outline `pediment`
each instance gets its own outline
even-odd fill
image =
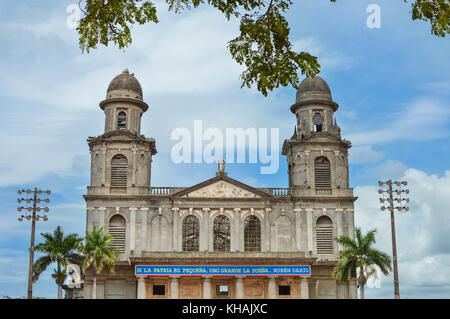
[[[174,197],[197,198],[229,198],[256,199],[264,197],[270,197],[270,195],[243,183],[237,181],[230,178],[225,175],[221,176],[218,176],[214,178],[193,186],[173,195]]]
[[[232,184],[224,181],[219,181],[214,183],[193,191],[187,194],[188,197],[219,198],[260,198],[261,196]]]

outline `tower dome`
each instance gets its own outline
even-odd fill
[[[328,85],[325,80],[318,76],[312,77],[308,77],[301,82],[298,88],[296,96],[296,103],[313,100],[319,100],[332,101],[331,91]]]
[[[117,98],[130,98],[137,99],[143,101],[143,93],[142,88],[138,80],[134,77],[134,73],[130,74],[127,68],[122,73],[116,76],[110,83],[107,90],[107,94],[106,99]]]

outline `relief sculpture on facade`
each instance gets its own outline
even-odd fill
[[[260,196],[231,184],[223,181],[220,181],[207,186],[189,193],[189,197],[224,198],[259,198]]]

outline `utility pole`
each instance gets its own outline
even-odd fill
[[[400,189],[402,185],[406,186],[408,182],[404,181],[401,182],[389,180],[385,182],[378,182],[380,187],[382,187],[386,184],[388,186],[387,190],[380,189],[378,192],[379,194],[388,193],[389,198],[379,198],[380,202],[383,203],[386,201],[390,202],[388,206],[382,206],[381,211],[390,210],[391,220],[392,243],[393,251],[393,257],[394,279],[394,283],[395,299],[400,299],[399,286],[398,269],[397,252],[396,245],[395,222],[394,210],[396,209],[399,211],[404,210],[409,212],[409,207],[402,206],[398,206],[394,207],[394,201],[400,204],[404,201],[409,204],[409,198],[401,198],[402,193],[410,194],[408,189],[404,190]],[[393,188],[393,184],[400,188],[394,190]],[[394,192],[401,197],[394,198]]]
[[[49,207],[40,207],[36,206],[42,201],[48,203],[50,202],[49,198],[43,199],[39,199],[37,196],[43,193],[45,191],[35,188],[32,190],[29,189],[25,190],[18,190],[18,194],[21,195],[23,193],[27,194],[27,198],[18,198],[17,200],[19,204],[23,201],[27,203],[26,207],[21,206],[16,209],[20,212],[24,210],[32,213],[30,214],[26,213],[18,218],[18,221],[23,221],[23,219],[30,220],[32,221],[31,230],[31,237],[30,250],[29,265],[28,284],[27,295],[27,299],[32,299],[32,279],[33,275],[34,255],[35,228],[35,222],[41,218],[45,221],[49,220],[46,214],[41,216],[36,213],[42,210],[46,213],[49,211]],[[48,195],[52,192],[48,189],[45,193]],[[28,197],[32,192],[32,198]],[[27,205],[32,202],[31,206]]]

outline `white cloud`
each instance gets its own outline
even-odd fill
[[[85,221],[85,205],[82,198],[80,196],[80,202],[74,203],[66,203],[56,205],[52,204],[53,199],[51,194],[51,204],[41,206],[49,206],[51,210],[47,213],[48,217],[48,221],[44,222],[42,219],[37,223],[36,230],[36,241],[41,241],[39,234],[42,233],[48,232],[52,233],[58,225],[64,226],[64,231],[66,234],[71,233],[77,233],[82,236],[85,231],[85,225],[79,221]],[[30,234],[30,222],[25,220],[21,222],[17,221],[20,214],[15,209],[5,209],[2,213],[2,222],[0,225],[0,242],[9,242],[17,238],[29,238]]]
[[[316,56],[321,66],[321,70],[325,70],[328,72],[334,70],[339,70],[343,71],[351,68],[355,61],[355,57],[352,57],[346,54],[327,47],[321,43],[313,37],[309,37],[296,40],[292,43],[293,50],[298,52],[303,51],[308,52],[314,56]]]
[[[28,275],[28,256],[26,250],[22,251],[17,250],[13,249],[6,249],[2,248],[0,251],[0,282],[4,284],[6,283],[11,284],[11,283],[15,284],[27,281]]]
[[[387,160],[382,163],[365,169],[358,172],[358,175],[363,178],[370,178],[368,179],[376,178],[379,180],[397,179],[404,175],[407,168],[404,164],[396,160]]]
[[[442,81],[438,81],[426,83],[421,85],[419,88],[427,92],[432,94],[434,96],[449,95],[450,93],[450,80],[444,80]]]
[[[355,146],[357,147],[352,147],[349,151],[349,160],[350,164],[357,164],[370,163],[377,162],[384,157],[384,153],[382,152],[376,151],[370,146]]]
[[[257,101],[247,99],[255,94],[250,90],[240,90],[239,74],[243,71],[231,57],[225,45],[239,29],[235,21],[228,22],[217,10],[197,9],[186,15],[177,15],[160,10],[160,23],[133,28],[134,41],[125,54],[114,47],[105,48],[101,47],[89,54],[81,54],[77,44],[76,32],[65,25],[67,14],[64,8],[57,8],[44,20],[9,24],[8,27],[27,39],[23,47],[30,51],[31,58],[30,69],[15,69],[13,75],[0,80],[0,93],[4,99],[13,99],[13,104],[5,104],[6,124],[0,127],[0,138],[4,152],[0,160],[0,186],[5,186],[32,182],[47,174],[71,175],[78,156],[89,155],[85,140],[87,136],[101,134],[103,128],[104,116],[97,103],[104,99],[109,82],[126,67],[136,74],[143,87],[145,101],[149,103],[150,109],[143,117],[143,134],[156,137],[159,153],[168,152],[173,143],[169,139],[171,130],[179,126],[189,127],[195,119],[202,119],[207,126],[224,127],[265,127],[269,125],[260,109],[262,104],[267,105],[271,100],[257,97]],[[48,54],[49,48],[55,48],[55,38],[58,50],[62,50],[57,62],[60,67],[45,68],[41,65],[52,64],[54,56]],[[220,116],[213,112],[208,112],[209,105],[224,110]],[[248,117],[258,121],[258,125],[251,121],[247,121]],[[239,120],[234,117],[238,113],[242,115]],[[35,40],[41,47],[34,47]]]
[[[394,111],[388,114],[384,113],[379,113],[384,117],[374,119],[374,123],[378,123],[379,128],[372,130],[367,130],[357,133],[351,133],[347,135],[348,139],[355,145],[367,145],[398,140],[407,140],[422,141],[431,139],[448,137],[449,133],[449,126],[450,110],[445,103],[435,98],[429,97],[423,97],[414,100],[406,106],[402,111],[398,112]]]
[[[198,9],[187,15],[176,15],[160,9],[159,14],[160,23],[156,24],[150,23],[144,26],[134,26],[133,31],[133,44],[122,52],[112,44],[107,48],[102,46],[88,54],[82,54],[79,48],[76,30],[70,29],[66,26],[67,13],[59,8],[44,22],[10,23],[5,26],[14,32],[25,31],[24,37],[37,37],[40,43],[55,43],[55,39],[63,39],[66,58],[65,69],[39,69],[40,60],[52,59],[43,48],[27,48],[39,58],[33,66],[35,70],[16,71],[16,76],[5,79],[2,84],[6,89],[2,93],[8,96],[68,109],[89,109],[104,98],[107,85],[111,79],[125,68],[129,68],[141,82],[145,95],[165,94],[211,94],[232,87],[239,88],[240,84],[239,76],[243,69],[232,58],[226,46],[238,30],[238,25],[235,20],[228,21],[223,15],[215,10]]]
[[[424,172],[414,169],[408,169],[398,180],[407,180],[410,191],[409,198],[411,199],[409,212],[395,212],[396,234],[399,265],[400,289],[402,297],[424,297],[431,296],[422,289],[434,286],[436,295],[443,294],[450,285],[450,243],[447,238],[450,231],[450,216],[447,211],[450,206],[450,171],[446,171],[444,176],[429,175]],[[380,210],[381,204],[378,199],[377,186],[361,186],[355,188],[355,193],[359,198],[355,204],[355,223],[365,231],[375,228],[378,230],[376,246],[391,255],[392,251],[390,214]],[[368,289],[368,296],[389,296],[393,291],[393,283],[392,274],[388,277],[382,277],[381,285],[383,290],[383,295],[373,289]]]
[[[50,11],[48,15],[44,15],[42,12],[35,15],[43,19],[38,19],[36,22],[27,20],[27,22],[9,22],[5,24],[8,29],[14,32],[24,31],[29,33],[42,40],[50,38],[56,38],[65,42],[66,44],[77,43],[77,37],[75,31],[67,26],[66,22],[69,14],[60,7],[58,6],[55,11]]]

